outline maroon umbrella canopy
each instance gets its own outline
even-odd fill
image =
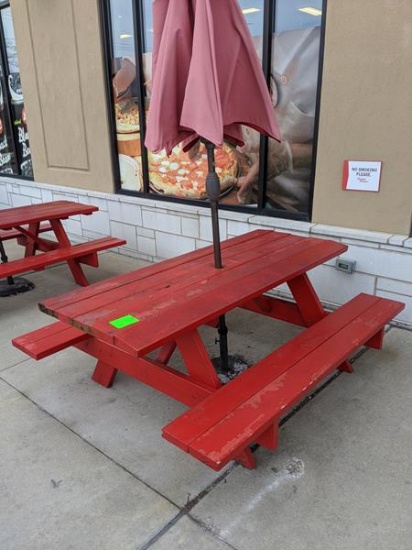
[[[156,153],[165,148],[168,153],[173,147],[182,142],[186,150],[200,137],[220,147],[225,139],[243,146],[241,125],[246,125],[280,141],[280,135],[273,111],[272,103],[253,41],[237,0],[154,0],[153,7],[154,44],[153,48],[152,91],[145,143],[146,147]]]
[[[222,268],[219,233],[218,208],[220,185],[214,166],[214,146],[222,146],[224,139],[238,145],[243,145],[242,125],[246,125],[280,141],[280,135],[274,115],[272,103],[253,41],[237,0],[153,0],[153,27],[154,35],[151,100],[148,114],[145,144],[148,149],[156,153],[164,149],[169,153],[180,142],[186,151],[200,138],[204,141],[208,154],[209,173],[206,179],[206,189],[211,206],[215,267]],[[219,318],[220,364],[225,372],[229,369],[225,316]]]

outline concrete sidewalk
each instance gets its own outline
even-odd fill
[[[36,288],[26,294],[0,299],[0,550],[126,550],[150,548],[154,550],[196,549],[201,550],[412,550],[412,377],[411,360],[412,332],[390,327],[382,351],[366,350],[355,359],[355,375],[338,375],[282,425],[278,450],[272,453],[261,448],[256,451],[258,467],[252,472],[234,463],[218,474],[163,440],[160,429],[184,410],[184,406],[119,373],[112,389],[106,389],[90,381],[95,360],[73,348],[36,363],[10,345],[11,338],[53,321],[36,308],[40,300],[76,288],[66,264],[25,276],[36,284]],[[248,312],[237,312],[228,316],[230,350],[252,362],[263,356],[270,344],[285,342],[302,329],[268,319],[252,317]],[[109,252],[100,255],[100,269],[86,268],[90,283],[137,267],[144,263]],[[212,356],[219,352],[210,328],[205,330]]]

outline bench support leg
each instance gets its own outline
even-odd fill
[[[37,249],[37,245],[36,241],[32,238],[27,238],[26,242],[25,253],[25,257],[31,256],[35,254]],[[32,234],[37,237],[39,232],[40,222],[36,222],[38,223],[29,224],[28,231],[28,233]]]
[[[306,273],[291,280],[287,283],[292,294],[296,302],[298,308],[307,327],[308,327],[319,321],[327,315]]]
[[[348,360],[347,360],[343,362],[338,368],[339,371],[349,373],[353,373],[354,371],[353,367],[352,366]]]
[[[370,347],[376,349],[382,349],[383,344],[384,332],[384,328],[383,328],[378,332],[370,339],[365,343],[365,346]]]
[[[55,234],[57,240],[59,244],[59,249],[63,249],[72,246],[68,238],[66,233],[60,220],[51,220],[50,223]],[[68,265],[74,279],[77,284],[81,286],[88,286],[88,282],[86,277],[82,269],[77,260],[67,260]]]
[[[107,388],[112,387],[115,377],[117,373],[117,369],[114,368],[100,360],[98,360],[94,371],[92,376],[92,380],[98,383]]]
[[[81,263],[97,268],[99,265],[98,255],[97,252],[93,252],[83,256],[79,257],[75,260],[77,263]]]
[[[83,286],[88,286],[89,284],[85,275],[82,269],[76,260],[68,260],[67,262],[70,270],[75,281],[78,285]]]
[[[256,443],[270,450],[276,449],[278,445],[278,426],[277,422],[272,425],[264,432],[257,438]]]
[[[158,352],[156,356],[156,361],[162,364],[167,365],[173,354],[177,346],[175,342],[173,342],[163,346]]]
[[[235,461],[239,463],[243,466],[249,469],[254,469],[256,466],[256,461],[252,453],[251,449],[248,447],[242,451],[239,455],[235,457]]]
[[[220,387],[221,383],[217,375],[204,344],[197,330],[194,330],[193,332],[181,335],[176,340],[179,351],[184,361],[189,374],[202,383],[206,384],[208,386],[216,389]]]

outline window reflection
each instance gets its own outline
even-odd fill
[[[282,136],[282,143],[269,139],[266,181],[266,207],[295,212],[308,212],[310,187],[317,91],[320,37],[320,30],[322,2],[318,0],[311,1],[312,12],[302,11],[308,4],[299,0],[277,0],[272,41],[271,92],[274,109]],[[240,182],[241,186],[239,196],[241,202],[249,204],[257,204],[259,181],[259,160],[258,156],[260,137],[254,130],[245,129],[246,144],[244,150],[251,164],[249,172]],[[260,53],[258,36],[255,40]]]
[[[18,166],[13,144],[12,129],[10,118],[6,103],[6,91],[4,75],[4,71],[0,60],[0,173],[5,174],[18,174]]]
[[[185,154],[179,146],[174,148],[172,154],[168,157],[165,152],[155,154],[149,153],[148,157],[149,175],[149,184],[151,192],[180,198],[201,199],[206,199],[205,183],[207,172],[207,156],[203,146],[193,155]],[[248,169],[249,159],[235,150],[231,145],[226,145],[215,153],[216,169],[220,177],[221,189],[221,202],[228,204],[238,204],[236,183],[244,168]],[[152,0],[143,1],[144,42],[143,66],[145,81],[145,93],[150,108],[151,60],[151,55],[153,43]],[[238,0],[243,11],[252,36],[261,37],[263,32],[264,0]],[[262,49],[262,40],[255,42],[261,55]]]
[[[4,37],[6,66],[0,66],[0,173],[19,174],[32,178],[33,173],[27,126],[27,121],[20,76],[20,72],[10,7],[0,10],[1,22],[0,26]]]
[[[263,31],[264,5],[264,0],[239,0],[239,4],[245,17],[247,23],[252,36],[261,36]]]
[[[143,24],[144,46],[144,52],[151,52],[153,47],[153,29],[152,6],[152,0],[144,0],[143,5]]]
[[[236,205],[248,205],[254,209],[258,204],[259,188],[265,187],[264,207],[302,213],[308,213],[312,171],[313,144],[316,107],[322,0],[272,0],[274,14],[273,23],[270,88],[274,110],[283,138],[281,143],[269,139],[265,182],[259,180],[260,170],[259,154],[261,137],[258,133],[248,128],[244,128],[245,147],[236,150],[238,164],[236,184],[222,193],[221,202]],[[109,0],[111,15],[114,106],[122,190],[143,191],[141,147],[138,104],[142,103],[150,111],[151,72],[153,39],[152,0],[142,0],[142,68],[144,97],[141,103],[136,78],[135,30],[133,15],[133,0]],[[204,198],[204,193],[194,191],[182,178],[188,170],[190,174],[196,173],[196,168],[186,154],[176,148],[173,153],[173,163],[177,175],[174,182],[171,177],[165,184],[158,175],[170,165],[170,158],[149,154],[148,160],[150,192],[185,198]],[[250,30],[259,58],[263,58],[264,0],[238,0]],[[223,165],[228,161],[222,158]]]
[[[117,148],[120,172],[121,188],[126,190],[143,191],[140,127],[138,103],[139,103],[139,90],[136,75],[135,32],[133,18],[133,7],[132,0],[111,0],[110,4],[112,39],[112,51],[114,112],[116,126]]]

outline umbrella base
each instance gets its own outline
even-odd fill
[[[211,359],[212,363],[221,382],[224,384],[228,382],[249,368],[250,365],[246,362],[242,356],[238,355],[228,355],[228,365],[222,365],[221,357],[216,357]]]
[[[0,280],[0,297],[5,297],[22,293],[29,291],[35,288],[35,284],[30,281],[21,277],[15,277],[11,283],[6,280]]]

